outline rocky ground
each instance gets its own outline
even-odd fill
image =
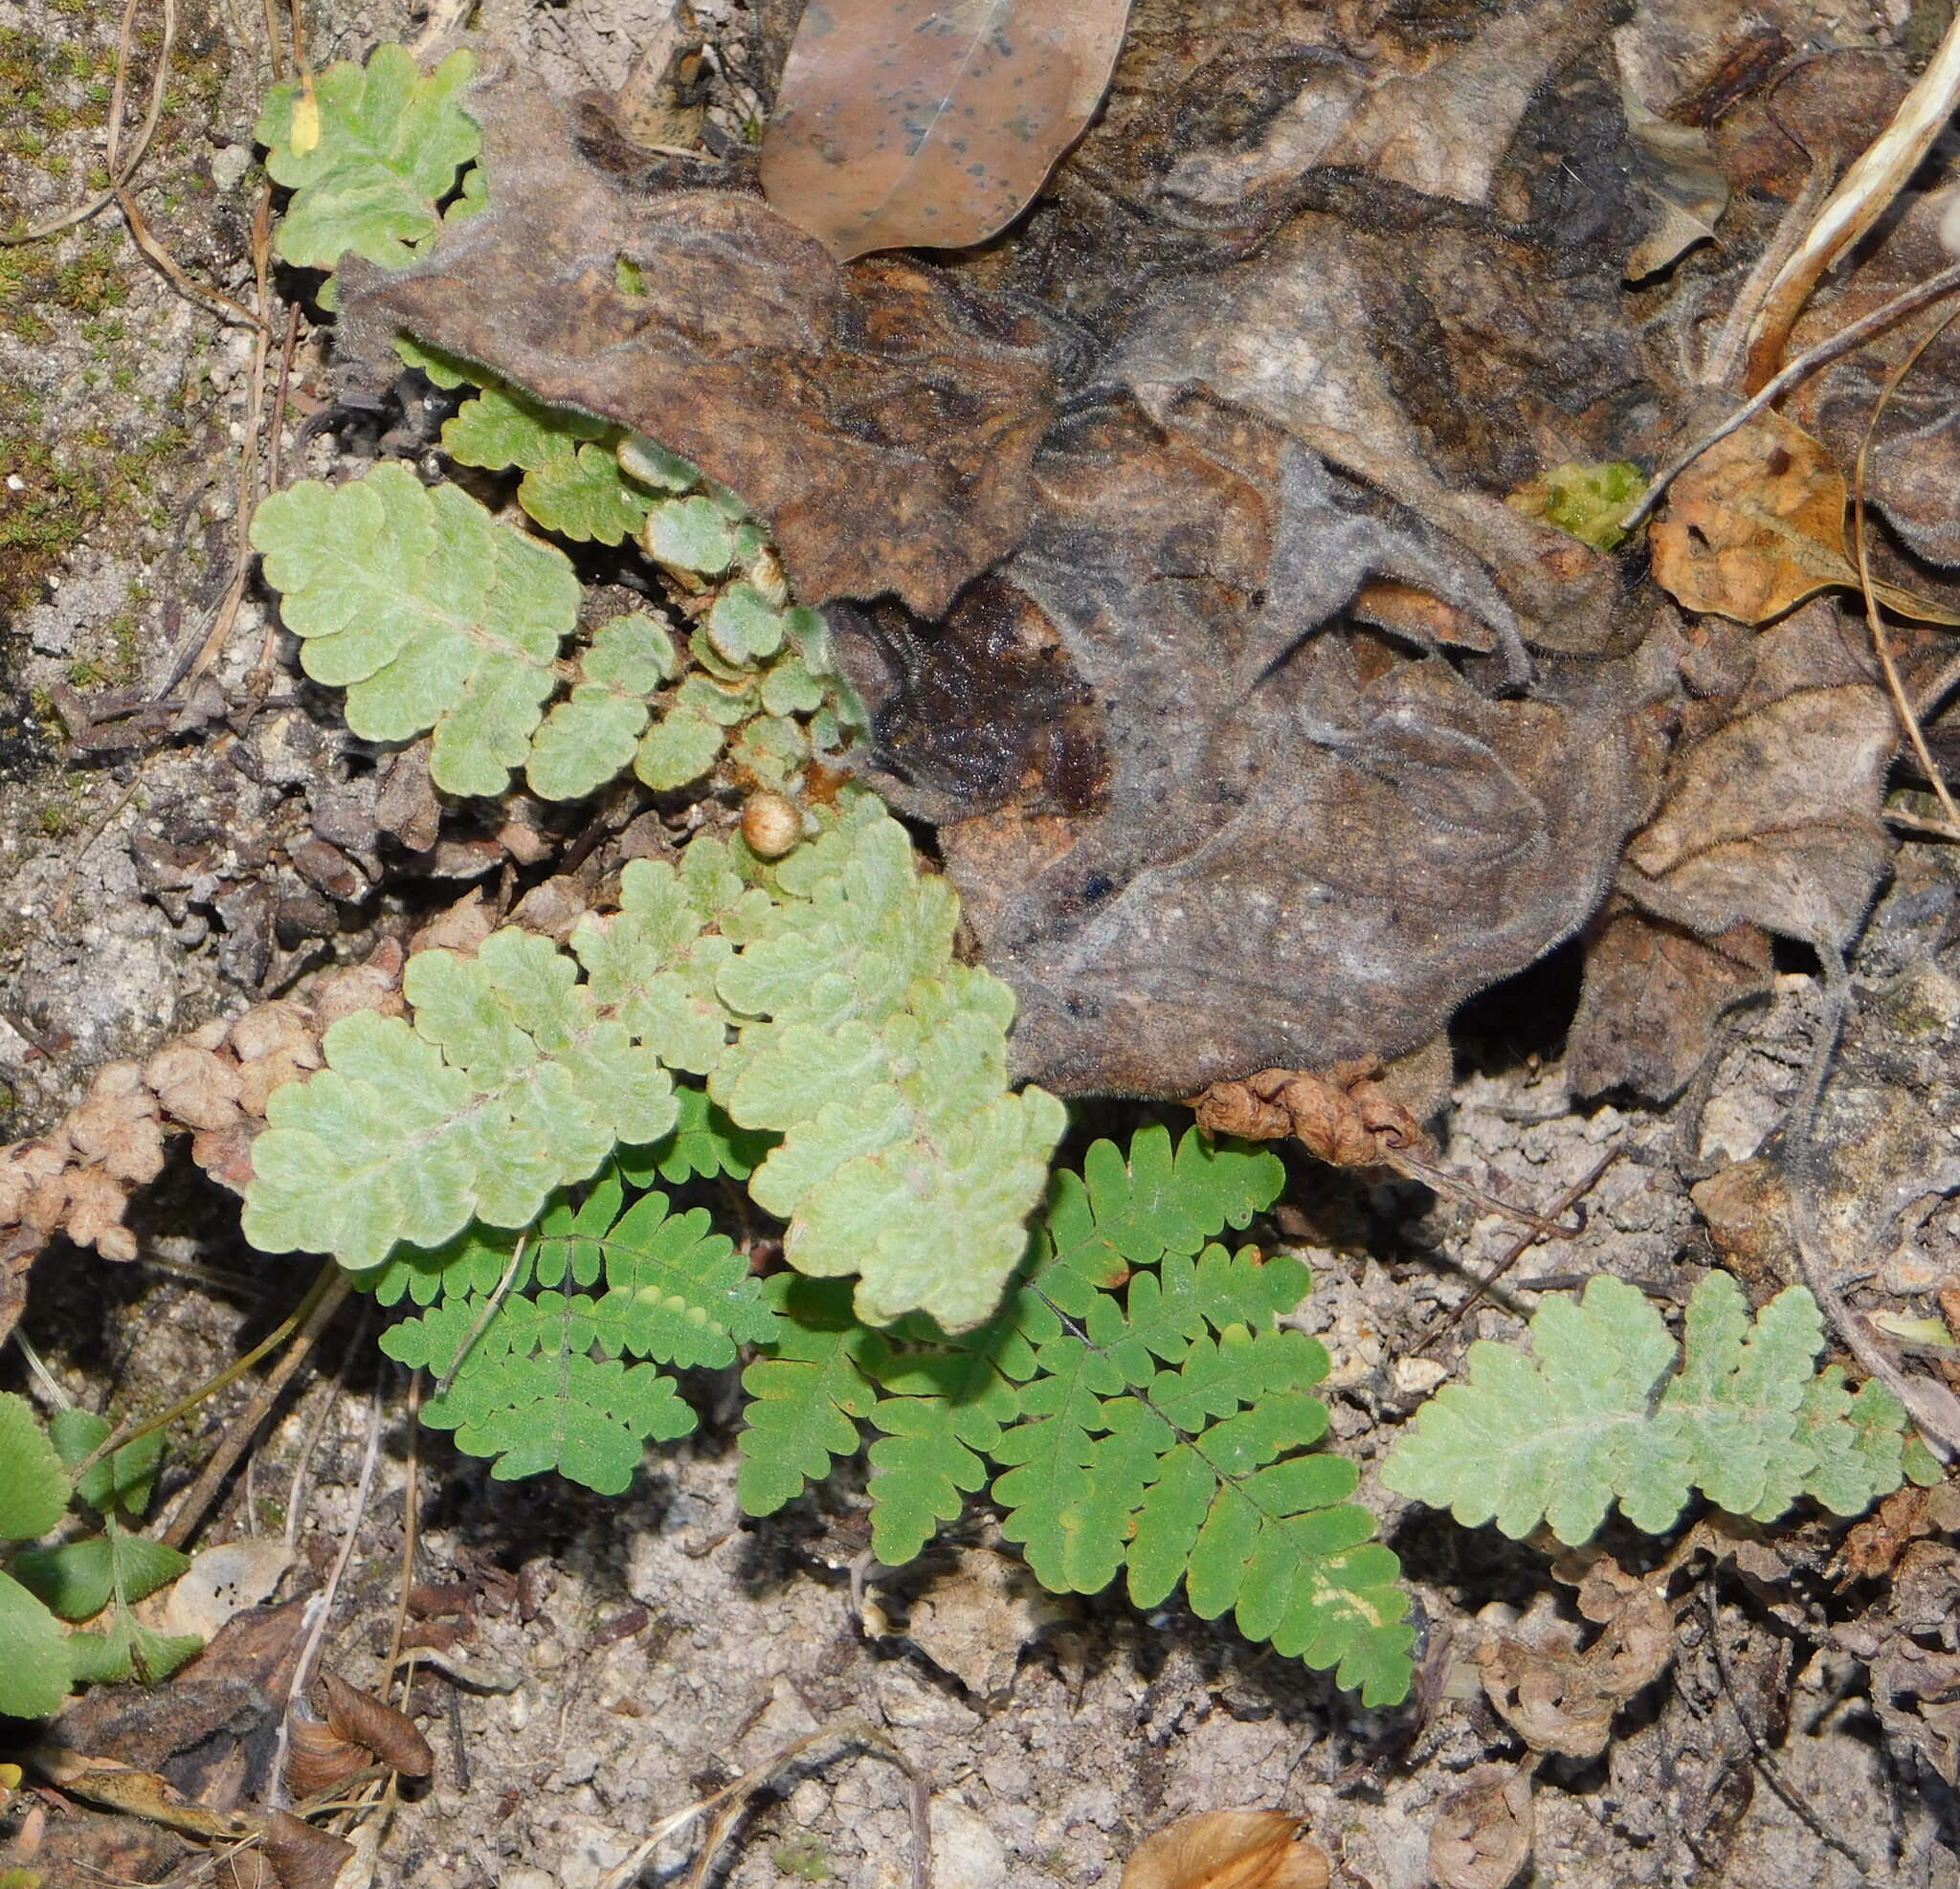
[[[329,1662],[358,1685],[379,1682],[396,1612],[406,1490],[419,1495],[412,1633],[437,1658],[413,1694],[438,1765],[393,1817],[376,1879],[413,1889],[601,1889],[661,1818],[808,1738],[730,1835],[722,1880],[899,1889],[925,1838],[939,1889],[1112,1882],[1138,1839],[1184,1811],[1247,1804],[1305,1812],[1343,1883],[1407,1889],[1425,1881],[1437,1808],[1472,1767],[1519,1751],[1462,1676],[1473,1650],[1524,1613],[1560,1611],[1544,1557],[1363,1487],[1417,1587],[1430,1653],[1416,1707],[1369,1715],[1323,1679],[1172,1609],[1142,1619],[1114,1597],[1066,1606],[1037,1592],[977,1534],[897,1576],[864,1565],[864,1529],[848,1482],[760,1524],[736,1511],[731,1411],[612,1503],[562,1485],[499,1484],[408,1417],[405,1382],[351,1322],[336,1329],[207,1537],[289,1543],[304,1588],[354,1541],[327,1639]],[[285,376],[283,306],[269,336],[165,279],[113,211],[0,260],[0,1139],[39,1129],[69,1106],[95,1068],[366,951],[470,887],[491,857],[461,843],[383,896],[362,863],[375,764],[299,684],[265,597],[238,573],[234,520],[247,441],[283,378],[284,425],[264,434],[285,476],[331,471],[339,444],[305,425],[329,400],[318,343],[301,323]],[[1448,1158],[1479,1183],[1546,1204],[1618,1151],[1591,1191],[1585,1235],[1526,1253],[1500,1301],[1448,1322],[1515,1230],[1410,1186],[1366,1191],[1303,1161],[1270,1233],[1311,1260],[1317,1286],[1299,1319],[1329,1346],[1336,1438],[1363,1456],[1455,1366],[1472,1336],[1514,1337],[1534,1290],[1610,1269],[1670,1302],[1713,1256],[1770,1279],[1782,1259],[1746,1200],[1694,1189],[1765,1149],[1797,1086],[1826,1003],[1815,963],[1794,952],[1767,1002],[1738,1016],[1709,1078],[1669,1112],[1572,1105],[1557,1052],[1573,983],[1563,959],[1480,1003],[1465,1026]],[[1950,1723],[1865,1675],[1899,1632],[1951,1645],[1952,1550],[1906,1583],[1839,1580],[1840,1524],[1785,1529],[1766,1563],[1719,1562],[1682,1612],[1676,1666],[1623,1712],[1604,1757],[1548,1760],[1536,1779],[1536,1884],[1959,1885]],[[1960,863],[1935,845],[1907,845],[1853,965],[1856,1006],[1826,1108],[1826,1233],[1845,1282],[1921,1294],[1950,1278],[1960,1247]],[[35,1269],[26,1326],[68,1393],[98,1408],[145,1386],[193,1384],[294,1302],[302,1275],[242,1247],[231,1201],[185,1173],[150,1200],[144,1258],[126,1269],[59,1251]],[[268,17],[227,0],[177,0],[172,72],[135,200],[186,277],[252,305],[254,224],[266,199],[250,129],[270,68]],[[0,0],[0,223],[39,221],[100,188],[119,22],[74,0]],[[478,19],[568,88],[621,82],[660,0],[486,1]],[[419,29],[402,7],[325,0],[305,21],[316,64]],[[696,8],[723,63],[712,103],[729,136],[752,102],[746,13]],[[190,1880],[184,1845],[152,1833],[123,1856],[128,1880]],[[145,100],[164,24],[138,4],[132,87]],[[690,1832],[655,1847],[644,1880],[666,1879],[695,1853]],[[303,851],[337,819],[350,881]],[[1846,27],[1882,40],[1917,29],[1904,11]],[[196,1419],[212,1438],[243,1402],[235,1390]]]

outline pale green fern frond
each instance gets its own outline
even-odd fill
[[[1888,1389],[1872,1381],[1853,1398],[1839,1369],[1815,1370],[1825,1339],[1821,1314],[1806,1288],[1788,1287],[1752,1318],[1739,1285],[1728,1273],[1711,1272],[1694,1288],[1680,1345],[1638,1288],[1607,1275],[1592,1279],[1582,1297],[1549,1296],[1531,1321],[1528,1349],[1481,1341],[1469,1348],[1467,1381],[1442,1388],[1404,1432],[1387,1456],[1382,1480],[1391,1489],[1520,1539],[1546,1522],[1561,1542],[1577,1546],[1595,1532],[1615,1501],[1632,1523],[1652,1534],[1671,1528],[1697,1490],[1719,1507],[1769,1522],[1806,1495],[1840,1515],[1858,1514],[1901,1483],[1908,1468],[1905,1412]]]
[[[277,229],[275,253],[294,265],[332,270],[349,251],[388,268],[405,266],[441,225],[441,205],[457,189],[458,173],[479,156],[480,130],[458,102],[476,63],[468,50],[453,53],[425,78],[405,47],[383,44],[363,66],[344,61],[329,66],[305,82],[276,85],[268,95],[254,135],[268,150],[267,168],[274,181],[297,192]]]

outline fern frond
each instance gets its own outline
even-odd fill
[[[1532,1320],[1528,1349],[1481,1341],[1469,1348],[1467,1381],[1441,1389],[1394,1443],[1382,1471],[1386,1487],[1451,1512],[1468,1526],[1493,1521],[1504,1534],[1521,1539],[1545,1522],[1560,1541],[1575,1546],[1592,1536],[1615,1500],[1632,1523],[1652,1534],[1671,1528],[1697,1489],[1718,1506],[1768,1522],[1807,1494],[1840,1515],[1858,1514],[1905,1477],[1905,1411],[1889,1390],[1874,1381],[1852,1398],[1839,1370],[1815,1371],[1824,1340],[1823,1319],[1807,1289],[1791,1286],[1751,1318],[1740,1287],[1729,1274],[1713,1271],[1691,1295],[1680,1345],[1638,1288],[1606,1275],[1590,1281],[1582,1297],[1548,1297]]]
[[[705,1210],[672,1213],[667,1195],[648,1192],[629,1204],[617,1170],[603,1176],[580,1205],[561,1197],[524,1236],[521,1255],[512,1240],[464,1239],[440,1256],[440,1266],[390,1263],[376,1285],[385,1303],[410,1294],[431,1309],[393,1324],[382,1337],[384,1352],[451,1382],[422,1410],[425,1422],[456,1431],[460,1449],[496,1459],[493,1475],[509,1479],[549,1468],[606,1494],[627,1487],[646,1443],[691,1433],[697,1419],[660,1366],[719,1367],[733,1363],[740,1347],[778,1336],[780,1323],[731,1241],[710,1231]]]
[[[1147,1127],[1126,1155],[1106,1141],[1090,1149],[1080,1176],[1056,1176],[1049,1211],[994,1317],[958,1339],[910,1321],[867,1348],[841,1322],[841,1300],[781,1301],[797,1331],[771,1349],[801,1361],[787,1381],[762,1362],[744,1378],[755,1396],[743,1451],[762,1465],[741,1489],[750,1513],[772,1510],[870,1432],[872,1545],[881,1560],[904,1562],[985,1487],[1038,1579],[1057,1591],[1097,1592],[1126,1568],[1131,1598],[1155,1607],[1185,1582],[1193,1609],[1209,1618],[1231,1611],[1243,1632],[1338,1675],[1372,1704],[1401,1699],[1410,1681],[1412,1637],[1394,1555],[1370,1542],[1372,1518],[1348,1500],[1358,1478],[1346,1460],[1310,1452],[1328,1427],[1325,1408],[1310,1393],[1328,1367],[1318,1342],[1275,1324],[1310,1285],[1303,1265],[1205,1243],[1227,1225],[1242,1226],[1278,1195],[1284,1172],[1275,1156]],[[824,1321],[805,1326],[811,1301],[824,1307]],[[794,1385],[804,1400],[793,1408],[779,1394]],[[820,1415],[823,1446],[807,1448]]]

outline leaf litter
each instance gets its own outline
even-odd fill
[[[1891,743],[1871,678],[1831,650],[1843,619],[1825,602],[1788,639],[1726,645],[1627,597],[1611,565],[1495,506],[1547,464],[1654,456],[1656,402],[1681,404],[1682,390],[1605,294],[1639,220],[1592,166],[1615,142],[1590,9],[1523,9],[1455,57],[1389,38],[1351,69],[1236,47],[1225,62],[1143,6],[1135,44],[1139,68],[1193,82],[1125,92],[1007,253],[927,269],[861,264],[833,335],[925,308],[956,358],[1013,312],[1033,370],[994,407],[1010,450],[944,468],[940,496],[988,468],[977,530],[947,497],[895,538],[875,505],[815,521],[855,484],[850,389],[826,402],[836,464],[778,470],[777,500],[760,491],[778,448],[739,439],[712,472],[810,525],[791,566],[801,595],[835,598],[880,720],[873,764],[894,796],[935,822],[987,961],[1018,989],[1030,1027],[1014,1053],[1062,1085],[1189,1094],[1218,1074],[1395,1052],[1433,1038],[1461,999],[1528,962],[1613,900],[1587,945],[1594,1014],[1615,1029],[1717,988],[1709,1017],[1764,988],[1767,930],[1838,949],[1854,934],[1892,851],[1878,815]],[[676,424],[656,350],[612,377],[621,343],[600,317],[571,346],[503,348],[519,316],[558,292],[511,262],[546,226],[514,203],[476,257],[512,273],[454,278],[482,355],[518,383],[632,426],[635,412]],[[1186,992],[1162,981],[1167,962],[1283,1018],[1347,989],[1355,966],[1387,961],[1388,976],[1353,1007],[1376,1028],[1361,1041],[1339,1015],[1280,1041],[1272,1017],[1208,1016],[1196,1045],[1176,1040]],[[1434,259],[1395,256],[1392,211],[1364,213],[1342,173],[1493,214],[1444,224]],[[120,1188],[145,1179],[148,1071],[126,1125],[63,1149]],[[1485,897],[1513,928],[1497,936],[1477,916],[1427,961],[1395,927],[1404,884],[1455,916]],[[1874,500],[1918,549],[1934,544],[1943,507],[1895,448]],[[1835,523],[1777,546],[1768,598],[1844,563],[1841,478]],[[676,233],[787,245],[759,204],[733,191],[738,207],[672,206]],[[1596,193],[1548,203],[1517,154],[1548,155],[1548,87],[1572,128],[1563,158]],[[1269,940],[1328,905],[1355,916],[1322,963],[1298,970]],[[1206,674],[1148,592],[1167,584],[1196,602],[1222,677]],[[1429,595],[1468,636],[1420,640],[1382,605],[1395,584]],[[395,288],[434,327],[441,270],[466,257],[461,226]],[[1595,974],[1615,935],[1679,967],[1619,994]],[[1125,992],[1115,1017],[1054,1019],[1080,970]],[[968,367],[941,362],[866,376],[946,403]],[[1074,910],[1106,861],[1123,919],[1099,929]],[[1685,1081],[1707,1032],[1681,1029],[1649,1060]],[[1116,269],[1109,232],[1143,204],[1141,260]],[[1319,781],[1296,797],[1245,758],[1272,752]],[[1187,518],[1131,497],[1174,466]],[[1168,878],[1190,927],[1158,933],[1149,898]],[[1111,474],[1115,540],[1105,544],[1085,492]],[[1245,910],[1271,884],[1284,908],[1263,937]],[[1282,330],[1304,342],[1303,373],[1256,338]],[[1287,569],[1287,541],[1312,545],[1319,589]],[[1163,844],[1143,829],[1158,785],[1174,812]],[[730,397],[706,425],[723,452],[741,402]],[[1029,702],[1060,703],[1062,729],[1030,727]],[[1078,500],[1073,532],[1051,523],[1051,497]],[[1205,98],[1238,109],[1236,123],[1202,125]],[[1073,255],[1057,227],[1105,232]],[[1817,318],[1838,325],[1863,272]],[[598,256],[615,228],[611,205],[590,248]],[[179,1084],[189,1127],[210,1107]],[[1094,367],[1060,314],[1088,325]],[[392,292],[354,268],[361,297]],[[1341,825],[1346,801],[1381,804]]]

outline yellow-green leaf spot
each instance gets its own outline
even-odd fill
[[[425,489],[404,466],[388,462],[338,489],[308,480],[267,499],[253,519],[252,542],[264,556],[267,581],[281,593],[281,616],[301,641],[301,666],[317,680],[345,689],[347,724],[366,740],[403,741],[434,729],[432,774],[437,786],[459,794],[497,795],[525,760],[546,701],[558,685],[553,661],[576,621],[580,587],[569,564],[558,550],[498,523],[482,506],[454,486]]]
[[[268,96],[254,134],[268,148],[267,168],[274,181],[297,192],[278,228],[274,248],[281,258],[298,266],[332,269],[348,251],[390,269],[406,265],[440,225],[440,205],[457,188],[458,171],[480,154],[480,132],[458,101],[476,63],[468,51],[454,52],[425,78],[405,47],[385,43],[363,66],[342,61],[314,76],[310,98],[300,83],[278,84]]]
[[[1627,536],[1621,521],[1647,482],[1639,466],[1626,461],[1601,462],[1569,461],[1551,469],[1508,498],[1512,508],[1543,520],[1597,549],[1612,550]]]

